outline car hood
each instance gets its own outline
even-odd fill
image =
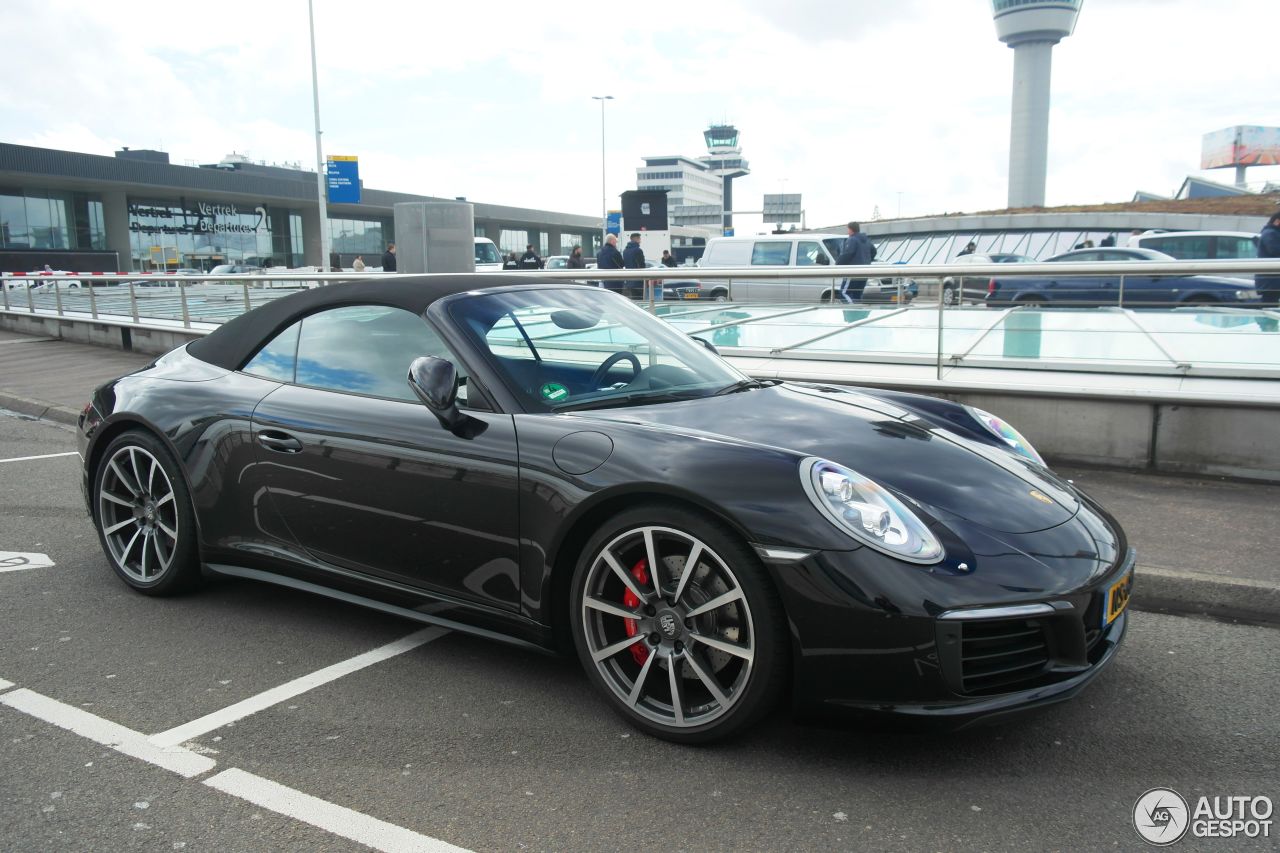
[[[1008,533],[1028,533],[1060,525],[1075,516],[1080,505],[1071,488],[1051,474],[1003,450],[944,430],[904,407],[858,391],[784,384],[684,402],[584,412],[575,417],[672,429],[705,437],[787,449],[799,455],[821,457],[848,467],[943,515],[951,514],[991,529]]]

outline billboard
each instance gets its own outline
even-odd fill
[[[1235,126],[1203,135],[1202,141],[1202,154],[1201,169],[1207,169],[1242,166],[1264,166],[1280,164],[1280,127],[1252,126]]]
[[[802,222],[802,194],[765,194],[763,205],[763,219],[767,222]]]
[[[338,204],[360,204],[360,183],[358,171],[358,158],[353,156],[332,155],[326,158],[327,190],[328,202]]]
[[[606,224],[606,234],[620,235],[621,231],[622,212],[619,210],[611,210],[607,212]]]
[[[668,230],[667,190],[632,190],[621,193],[623,223],[628,232]]]

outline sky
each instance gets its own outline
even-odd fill
[[[634,189],[642,156],[705,153],[702,131],[713,122],[734,122],[753,173],[735,182],[736,207],[760,209],[763,193],[801,193],[809,225],[1005,207],[1013,52],[996,39],[988,0],[722,0],[715,2],[558,3],[314,0],[324,154],[356,155],[367,187],[598,216],[601,209],[601,105],[592,95],[614,95],[605,105],[605,186],[612,209],[621,190]],[[261,161],[316,163],[306,0],[221,0],[216,4],[144,0],[4,0],[6,84],[0,97],[0,141],[108,155],[123,146],[164,149],[175,163],[214,163],[233,151]],[[1171,195],[1189,173],[1231,183],[1232,169],[1198,172],[1202,134],[1237,124],[1280,125],[1280,78],[1274,50],[1280,7],[1266,0],[1086,0],[1075,33],[1054,48],[1047,205],[1127,201],[1137,189]],[[1280,167],[1250,169],[1249,182],[1280,181]],[[760,227],[759,216],[737,219],[739,232]]]

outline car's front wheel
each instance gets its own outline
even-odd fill
[[[186,485],[170,452],[156,437],[141,431],[128,431],[114,439],[104,453],[93,477],[93,496],[96,522],[102,546],[115,572],[131,587],[148,595],[169,595],[185,590],[200,579],[194,518]]]
[[[711,519],[659,506],[643,506],[620,513],[591,538],[580,559],[573,583],[573,628],[578,654],[589,676],[617,712],[639,728],[658,737],[686,744],[727,738],[757,720],[775,704],[785,679],[788,662],[785,623],[779,598],[756,554],[730,530]]]

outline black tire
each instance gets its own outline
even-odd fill
[[[955,287],[949,284],[944,284],[942,291],[942,301],[944,306],[951,306],[957,303]]]
[[[575,647],[589,679],[618,714],[646,734],[682,744],[706,743],[730,737],[757,721],[774,707],[787,680],[789,661],[788,633],[780,598],[758,557],[730,528],[702,514],[647,503],[621,512],[601,527],[584,546],[572,582],[571,618]],[[640,568],[637,555],[646,565],[651,541],[662,577]],[[697,544],[697,557],[690,572],[684,569]],[[630,573],[626,583],[610,560]],[[654,580],[661,582],[662,596],[654,596]]]
[[[1014,304],[1019,307],[1034,308],[1044,308],[1048,305],[1043,298],[1036,296],[1018,298]]]
[[[114,438],[102,454],[92,478],[93,517],[106,558],[117,575],[132,588],[147,595],[165,596],[187,591],[197,585],[201,577],[195,520],[188,489],[173,455],[159,439],[144,430],[130,430]]]
[[[728,291],[722,288],[712,289],[710,297],[713,301],[722,302],[728,301]]]

